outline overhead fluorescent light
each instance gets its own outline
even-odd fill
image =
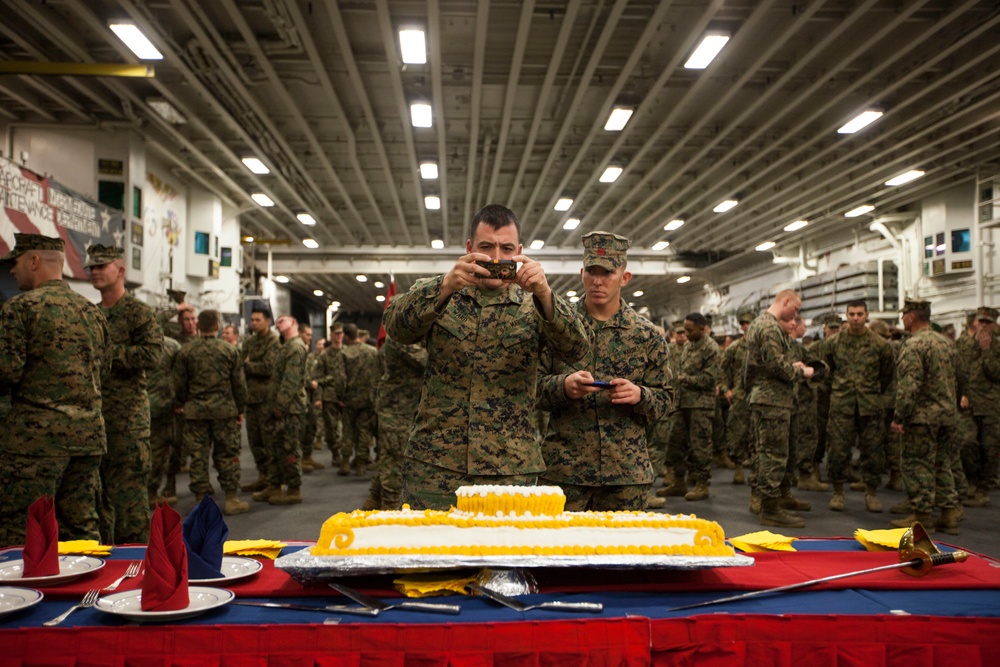
[[[577,291],[573,290],[570,290],[566,292],[566,297],[568,298],[572,297],[577,296]]]
[[[559,211],[565,211],[569,210],[572,205],[574,200],[570,198],[560,198],[554,206],[554,210]]]
[[[141,31],[133,24],[113,23],[108,26],[128,48],[141,60],[160,60],[164,57]]]
[[[290,281],[289,277],[288,277],[284,275],[277,275],[273,277],[273,281],[280,283],[289,283]]]
[[[324,294],[323,290],[318,289],[314,290],[313,291],[313,295],[319,297],[324,296]]]
[[[688,275],[684,275],[677,278],[676,282],[680,284],[683,284],[690,281],[691,277]]]
[[[612,110],[604,127],[604,131],[621,131],[625,126],[635,111],[628,107],[614,107]]]
[[[562,228],[565,230],[573,230],[577,228],[580,224],[581,220],[577,218],[568,218],[564,223]]]
[[[873,110],[864,111],[837,130],[838,134],[852,134],[862,129],[872,123],[883,115],[883,111]]]
[[[255,240],[253,236],[245,236],[241,238],[242,242],[243,243],[248,244],[252,244]]]
[[[442,239],[433,239],[431,242],[431,247],[434,249],[444,249],[445,245]]]
[[[319,247],[319,243],[314,239],[310,238],[303,239],[303,245],[311,249],[315,249]]]
[[[245,157],[241,159],[243,163],[252,173],[262,175],[270,173],[270,169],[257,157]]]
[[[776,246],[776,243],[772,241],[766,241],[754,247],[756,251],[763,252],[770,250]]]
[[[870,205],[862,205],[851,210],[845,213],[845,217],[857,217],[865,214],[869,212],[874,210],[874,206]]]
[[[342,305],[341,302],[335,300],[330,303],[330,307],[334,309],[337,309]]]
[[[612,183],[616,181],[623,171],[623,168],[619,166],[608,166],[598,180],[603,183]]]
[[[669,242],[664,240],[654,243],[651,247],[652,250],[657,251],[663,250],[669,247]]]
[[[377,289],[381,289],[385,287],[385,284],[381,281],[374,281],[373,286]]]
[[[637,297],[636,298],[640,297],[644,295],[644,291],[640,290],[637,290],[633,292],[633,297]]]
[[[425,34],[423,30],[411,29],[401,29],[399,33],[402,61],[407,64],[423,64],[427,62],[426,53]]]
[[[419,167],[421,178],[425,180],[433,180],[438,178],[438,167],[437,163],[428,161],[429,162],[422,162]]]
[[[580,297],[576,296],[573,296],[568,299],[570,303],[576,303],[579,301]]]
[[[737,200],[728,199],[720,203],[712,210],[717,213],[722,213],[726,212],[739,205]]]
[[[432,108],[430,104],[424,102],[412,103],[410,107],[411,115],[411,122],[414,128],[428,128],[432,127]]]
[[[809,224],[807,220],[798,220],[787,225],[783,229],[787,232],[793,232],[801,229],[805,227]]]
[[[147,104],[162,118],[167,122],[171,124],[183,124],[187,122],[185,117],[168,101],[162,98],[147,98]]]
[[[885,185],[890,186],[898,186],[918,179],[924,176],[925,172],[918,170],[910,170],[885,182]]]
[[[316,220],[311,214],[307,213],[299,213],[296,217],[302,224],[310,226],[316,225]]]
[[[685,220],[675,219],[667,223],[664,227],[664,231],[674,231],[678,229],[685,224]]]
[[[255,202],[261,206],[266,207],[270,207],[274,206],[274,201],[267,195],[263,193],[254,193],[250,196]]]
[[[538,250],[543,248],[545,244],[545,241],[541,239],[536,239],[531,242],[529,247],[533,250]]]
[[[384,302],[385,300],[385,296],[380,294],[375,296],[375,300],[378,302]]]
[[[729,40],[730,36],[726,34],[716,34],[706,34],[683,67],[687,69],[705,69],[715,58]]]
[[[362,274],[357,274],[356,277],[357,282],[358,282],[362,283],[367,282],[368,279],[366,275]]]
[[[441,207],[441,202],[440,197],[431,195],[424,197],[425,204],[425,208],[429,210],[439,210]]]

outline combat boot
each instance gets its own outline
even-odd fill
[[[790,489],[782,488],[781,490],[781,494],[778,500],[780,507],[785,510],[800,511],[811,511],[811,504],[796,498],[791,494]]]
[[[901,472],[897,470],[898,471],[890,471],[890,477],[887,486],[890,489],[894,491],[906,491],[902,477]]]
[[[952,535],[959,535],[960,531],[958,525],[960,519],[959,514],[959,508],[946,508],[941,511],[940,516],[937,521],[937,527],[947,534]]]
[[[811,491],[826,491],[829,489],[829,485],[820,481],[817,473],[815,470],[811,470],[807,475],[800,475],[798,481],[798,487],[800,490]]]
[[[350,462],[342,460],[339,467],[338,472],[338,476],[349,476],[351,472]]]
[[[876,493],[876,488],[873,486],[868,486],[865,495],[865,502],[866,510],[873,513],[879,513],[883,512],[883,505],[879,500]]]
[[[708,482],[699,479],[696,483],[694,488],[687,492],[684,496],[685,500],[690,501],[699,501],[708,499],[709,493]]]
[[[990,505],[991,501],[987,491],[982,486],[977,487],[973,497],[962,501],[962,504],[966,507],[976,508],[987,507]]]
[[[286,491],[280,491],[268,499],[268,504],[282,506],[287,505],[300,504],[302,500],[300,488],[296,487],[297,488],[290,488]]]
[[[646,509],[661,509],[665,507],[667,502],[665,498],[660,497],[653,495],[649,495],[646,500]]]
[[[758,491],[752,490],[750,495],[749,510],[751,514],[759,515],[761,511],[762,502],[762,498]]]
[[[226,492],[226,501],[223,510],[223,515],[234,515],[248,512],[250,508],[248,503],[239,499],[236,490]]]
[[[314,470],[323,470],[326,466],[313,458],[312,454],[302,459],[302,465],[308,464]]]
[[[928,534],[935,533],[935,525],[929,513],[915,512],[900,519],[893,520],[889,522],[890,526],[894,528],[910,528],[916,522],[920,522]]]
[[[240,490],[247,492],[257,492],[262,491],[268,488],[268,482],[265,476],[259,475],[256,481],[241,485]]]
[[[300,460],[300,468],[302,473],[306,474],[311,473],[315,470],[310,459],[304,458]]]
[[[271,498],[283,492],[280,486],[269,485],[264,489],[253,493],[251,498],[255,501],[260,502],[270,502]]]
[[[829,503],[829,509],[835,511],[844,511],[845,504],[845,500],[842,483],[834,483],[834,488],[833,495]]]
[[[849,486],[850,490],[855,491],[867,491],[867,485],[862,481],[858,481],[856,482],[851,482]]]
[[[656,493],[657,496],[664,497],[678,497],[685,496],[687,492],[687,485],[683,478],[684,477],[675,477],[674,481],[670,486],[659,489]]]
[[[908,499],[891,506],[889,510],[891,514],[902,515],[907,515],[913,513],[913,507]]]
[[[777,498],[767,498],[762,500],[760,516],[760,524],[764,526],[772,526],[786,528],[801,528],[805,526],[805,521],[800,517],[791,515],[782,508]]]
[[[353,472],[354,476],[362,477],[366,475],[367,465],[363,462],[354,465]]]
[[[743,466],[738,463],[735,466],[732,482],[734,484],[741,485],[745,483],[745,476]]]

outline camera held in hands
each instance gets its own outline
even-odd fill
[[[497,279],[505,281],[512,281],[515,279],[517,270],[517,263],[512,260],[495,259],[490,261],[477,261],[476,264],[490,271],[490,277],[481,277],[484,279]]]

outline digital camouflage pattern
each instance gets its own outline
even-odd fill
[[[744,382],[744,369],[746,365],[746,344],[744,338],[739,338],[723,351],[720,367],[720,391],[724,394],[731,391],[732,395],[727,422],[727,445],[729,454],[733,461],[740,463],[749,457],[751,443],[749,398]]]
[[[701,408],[715,410],[715,390],[719,383],[720,357],[719,347],[711,337],[707,334],[697,341],[689,341],[683,346],[677,375],[675,381],[677,389],[677,400],[679,408]]]
[[[334,348],[328,346],[321,355],[313,372],[313,378],[319,385],[318,394],[322,404],[322,416],[324,428],[324,440],[328,449],[333,453],[334,459],[338,458],[343,443],[342,424],[343,402],[346,397],[346,387],[347,379],[344,365],[343,348]]]
[[[154,495],[159,488],[165,473],[176,475],[180,468],[181,444],[177,433],[174,409],[173,367],[177,352],[181,349],[180,343],[168,336],[164,336],[163,351],[159,364],[147,376],[147,392],[149,397],[151,426],[150,431],[150,446],[151,470],[148,487]]]
[[[247,405],[252,407],[246,412],[246,422],[248,443],[260,478],[267,478],[270,469],[272,446],[270,442],[271,424],[271,410],[268,404],[269,387],[273,372],[275,360],[281,348],[281,344],[278,334],[271,330],[260,333],[253,333],[242,343],[241,356],[244,360],[244,373],[247,389]]]
[[[447,469],[404,456],[403,465],[403,500],[415,511],[430,509],[445,510],[458,504],[455,490],[462,486],[479,484],[488,485],[535,486],[538,482],[538,476],[533,473],[509,475],[473,475]]]
[[[375,392],[381,372],[375,348],[363,343],[360,335],[356,344],[345,344],[343,351],[344,368],[347,378],[346,392],[341,420],[342,426],[342,442],[340,452],[340,459],[342,468],[353,460],[354,472],[360,475],[370,456],[370,447],[376,435],[377,426],[374,405]]]
[[[41,495],[54,495],[61,534],[67,539],[98,539],[99,458],[106,452],[106,433],[101,408],[101,381],[107,369],[107,346],[110,336],[105,319],[98,308],[73,291],[63,280],[49,280],[27,292],[12,297],[0,307],[0,393],[10,393],[11,407],[0,436],[0,470],[4,481],[0,498],[0,545],[23,544],[28,506]]]
[[[969,430],[975,434],[963,452],[964,459],[970,479],[985,490],[995,485],[1000,457],[1000,413],[997,408],[1000,403],[1000,374],[996,370],[1000,363],[1000,342],[995,332],[989,349],[983,350],[975,338],[970,338],[961,351],[962,359],[960,365],[967,375],[966,394],[972,419],[968,426]],[[980,319],[991,319],[993,309],[979,309]],[[993,326],[981,322],[979,326]]]
[[[588,336],[578,316],[563,299],[554,295],[554,317],[546,322],[533,296],[515,284],[492,292],[468,287],[452,295],[441,312],[434,311],[444,277],[418,280],[408,292],[393,299],[383,315],[387,333],[406,345],[424,339],[428,350],[428,375],[422,391],[420,406],[405,456],[446,469],[475,476],[486,475],[504,476],[542,472],[544,465],[534,426],[536,384],[541,353],[545,348],[560,362],[574,363],[588,354]]]
[[[306,360],[306,392],[307,400],[303,423],[302,446],[304,458],[310,458],[318,432],[319,410],[314,406],[319,396],[319,390],[312,389],[312,379],[315,374],[321,352],[315,350],[308,352]]]
[[[378,352],[382,374],[379,380],[376,398],[376,406],[378,429],[378,470],[370,485],[369,496],[378,502],[381,510],[399,509],[401,505],[403,454],[419,404],[428,355],[426,350],[420,343],[404,345],[387,336]]]
[[[586,310],[585,300],[576,303],[577,313],[589,336],[590,353],[581,360],[568,364],[556,360],[548,353],[543,354],[538,383],[537,407],[550,412],[550,421],[542,447],[545,469],[542,478],[549,482],[586,487],[603,487],[651,484],[655,477],[647,450],[646,429],[648,425],[662,418],[670,406],[671,398],[665,384],[671,378],[667,366],[666,343],[654,326],[622,301],[618,311],[604,323],[594,320]],[[642,400],[636,405],[612,405],[609,391],[592,392],[577,400],[567,397],[564,389],[565,377],[579,370],[587,370],[596,379],[604,382],[623,377],[642,389]],[[596,510],[626,509],[622,507],[592,507]]]
[[[275,412],[271,424],[271,463],[268,473],[269,483],[276,488],[286,484],[290,490],[301,488],[301,444],[302,416],[305,411],[306,396],[305,391],[305,364],[307,353],[305,345],[301,338],[297,336],[284,342],[275,360],[268,395],[268,406]]]
[[[817,445],[817,424],[818,412],[816,388],[812,381],[807,381],[801,374],[797,379],[794,387],[795,399],[795,406],[792,416],[791,425],[790,444],[794,450],[796,468],[803,474],[808,475],[811,471]],[[794,341],[796,360],[808,363],[818,360],[812,349]]]
[[[681,350],[678,373],[674,381],[680,409],[672,424],[668,442],[667,463],[673,468],[675,473],[689,474],[692,481],[709,483],[713,450],[712,436],[716,389],[718,384],[720,355],[718,344],[707,334],[697,341],[688,340]]]
[[[156,367],[147,373],[147,392],[149,401],[151,418],[170,416],[172,417],[175,397],[173,382],[173,367],[176,355],[181,348],[180,343],[168,336],[164,336],[160,360]]]
[[[150,416],[146,372],[155,370],[163,353],[163,334],[153,308],[126,293],[110,308],[100,307],[107,320],[110,336],[108,350],[111,368],[102,386],[102,411],[104,415],[108,447],[101,464],[102,497],[100,514],[102,536],[106,544],[142,543],[148,539],[150,515],[148,489],[151,470],[150,433]]]
[[[861,335],[853,335],[846,327],[825,341],[822,349],[823,359],[829,368],[831,380],[830,405],[830,416],[839,415],[852,417],[856,414],[863,416],[881,415],[883,404],[883,393],[893,381],[895,359],[891,346],[881,336],[866,328]]]

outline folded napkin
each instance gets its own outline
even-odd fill
[[[23,577],[27,578],[57,575],[60,571],[58,548],[58,526],[55,514],[54,498],[47,496],[41,496],[29,506],[26,529],[26,542],[22,553],[23,565]]]
[[[774,551],[796,551],[791,544],[796,538],[773,533],[765,530],[730,538],[729,542],[735,547],[746,553]]]
[[[207,494],[183,521],[183,537],[187,550],[189,579],[217,579],[223,577],[221,570],[224,543],[229,533],[228,527],[218,506]]]
[[[96,556],[100,557],[109,556],[113,547],[109,545],[102,545],[96,540],[71,540],[58,542],[58,553],[61,555],[79,555]]]
[[[897,529],[886,529],[872,530],[856,529],[854,535],[855,539],[863,545],[867,551],[894,551],[898,549],[901,538],[907,529],[905,528],[899,528]]]
[[[273,560],[279,556],[282,549],[287,546],[287,543],[271,540],[256,539],[258,540],[229,540],[224,543],[223,548],[224,555],[247,556],[261,556]]]
[[[145,568],[142,582],[141,607],[143,611],[170,611],[183,609],[189,606],[187,553],[183,539],[180,515],[167,505],[161,505],[155,511],[151,520],[150,535],[145,557]]]
[[[468,584],[477,582],[477,575],[465,577],[458,577],[446,574],[427,573],[401,576],[393,581],[394,589],[409,598],[418,598],[459,594],[466,594],[465,588]]]

